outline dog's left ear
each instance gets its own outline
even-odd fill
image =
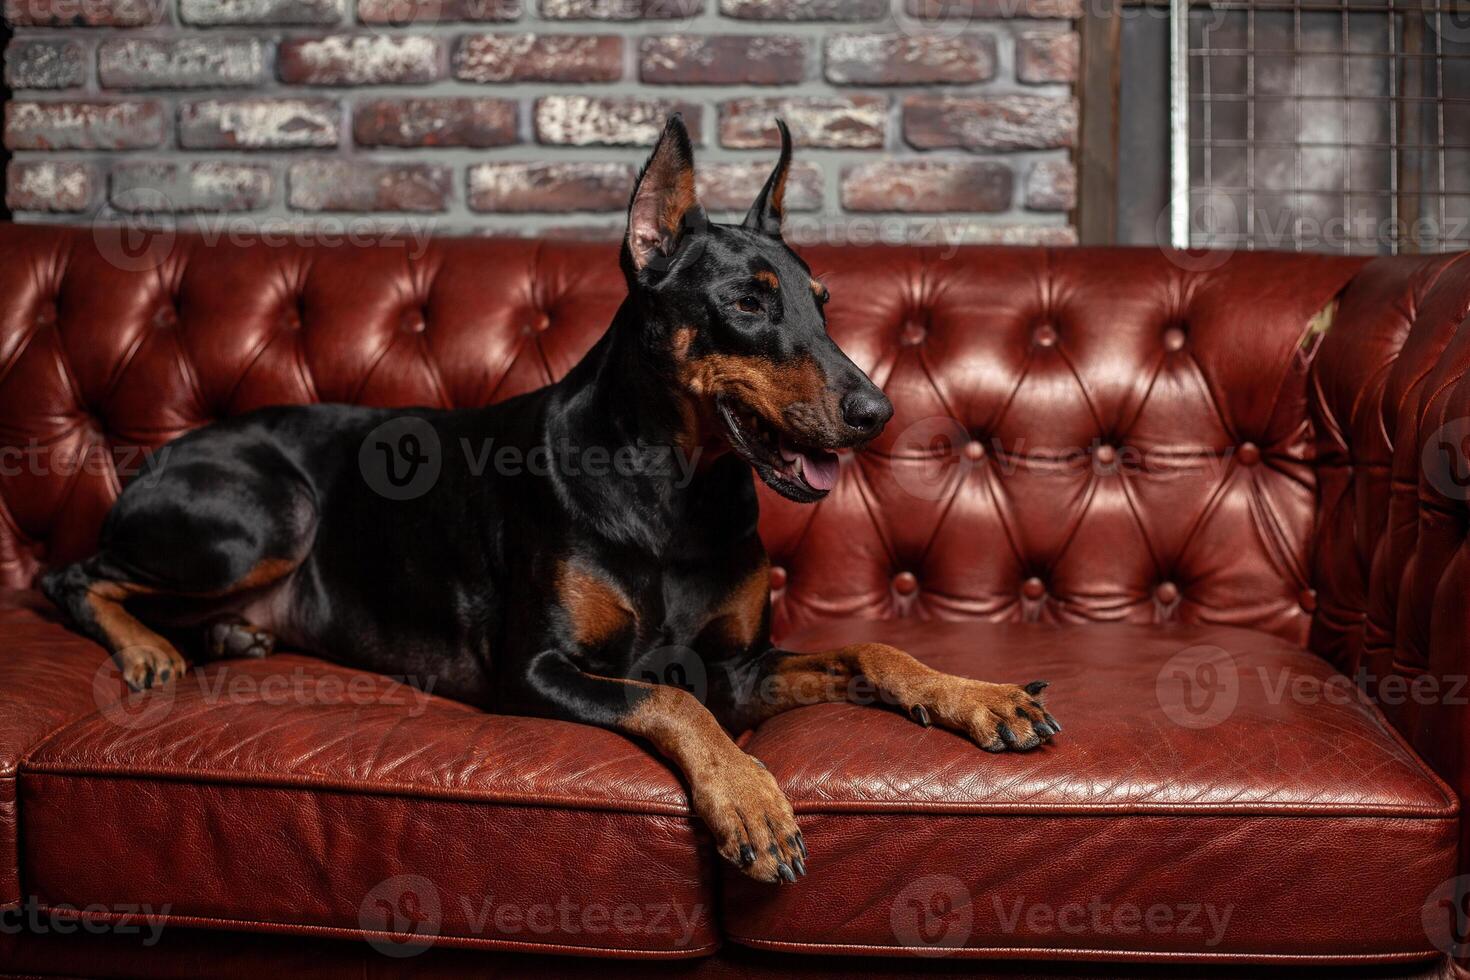
[[[745,217],[742,226],[747,229],[776,238],[781,238],[781,227],[784,216],[784,193],[792,152],[791,136],[784,120],[776,119],[776,125],[780,133],[781,147],[779,159],[762,190]]]
[[[654,150],[639,176],[631,201],[625,245],[634,270],[640,272],[651,265],[665,262],[673,256],[686,233],[707,220],[697,199],[692,146],[681,116],[674,114],[669,119]]]

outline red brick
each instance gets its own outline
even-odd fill
[[[316,160],[291,164],[288,178],[289,192],[288,203],[294,209],[306,211],[351,211],[438,212],[446,210],[451,198],[451,167],[427,164],[386,164],[329,160]]]
[[[269,167],[213,161],[186,164],[164,161],[119,163],[114,166],[110,179],[109,200],[116,210],[132,213],[167,212],[220,212],[257,210],[269,204],[272,183]]]
[[[885,161],[848,167],[843,170],[840,188],[843,207],[850,211],[867,212],[1000,212],[1010,209],[1013,184],[1012,168],[1003,164],[983,161],[924,161]]]
[[[878,96],[856,95],[852,96],[830,96],[736,99],[722,103],[720,115],[720,139],[723,146],[733,148],[779,147],[779,135],[773,122],[777,117],[784,119],[791,131],[794,144],[807,147],[873,149],[883,147],[889,99]]]
[[[1076,206],[1076,170],[1069,161],[1041,161],[1033,165],[1027,176],[1025,190],[1025,202],[1028,209],[1043,211],[1066,211]]]
[[[102,87],[118,89],[255,86],[265,79],[265,59],[263,45],[255,39],[231,39],[212,37],[192,37],[172,41],[128,38],[104,41],[98,50],[98,77]]]
[[[434,81],[442,76],[440,44],[429,36],[371,35],[334,35],[316,38],[285,40],[279,45],[278,72],[281,81],[290,84],[345,86],[384,84],[420,84]]]
[[[345,12],[345,0],[179,0],[179,15],[182,22],[196,26],[243,25],[305,25],[326,26],[338,24],[343,20]]]
[[[358,20],[365,24],[378,24],[400,26],[461,22],[509,22],[518,20],[522,14],[521,0],[359,0],[357,8]]]
[[[118,103],[86,102],[48,102],[12,101],[5,104],[5,146],[13,150],[117,150],[153,148],[162,144],[166,127],[162,107],[155,101]]]
[[[1083,15],[1083,0],[906,0],[906,10],[910,16],[924,20],[973,20],[998,18],[1077,19]]]
[[[704,12],[706,0],[539,0],[538,7],[541,17],[548,20],[569,21],[587,20],[596,21],[683,20],[690,19]]]
[[[218,99],[182,103],[179,108],[179,140],[182,147],[189,149],[269,149],[320,148],[336,146],[339,140],[340,108],[335,101],[324,99],[258,99]]]
[[[89,164],[66,161],[25,161],[11,160],[7,168],[6,206],[13,211],[79,212],[87,210],[93,198],[97,175]]]
[[[1079,35],[1071,31],[1028,31],[1018,35],[1016,43],[1016,70],[1018,79],[1025,84],[1073,83],[1077,77],[1079,50]]]
[[[161,23],[167,0],[4,0],[4,19],[13,27],[107,27],[124,28],[150,26]]]
[[[760,192],[774,165],[773,159],[758,162],[702,164],[697,171],[697,193],[702,204],[709,211],[746,211]],[[785,209],[789,212],[815,211],[821,209],[824,180],[821,168],[813,163],[792,162],[788,172],[784,200]]]
[[[726,17],[748,20],[797,22],[856,22],[882,19],[890,13],[889,0],[720,0],[720,11]]]
[[[454,74],[459,80],[484,83],[523,82],[565,82],[578,83],[619,80],[623,69],[623,38],[612,35],[576,35],[562,34],[500,33],[464,36],[459,42],[454,55]]]
[[[651,146],[662,131],[668,116],[679,111],[694,143],[700,143],[702,136],[702,108],[696,104],[677,101],[628,97],[547,96],[536,100],[534,121],[537,140],[543,144],[589,146]]]
[[[1041,149],[1073,146],[1077,126],[1077,108],[1072,98],[1029,95],[998,95],[990,97],[913,96],[905,99],[903,106],[904,137],[912,146],[922,149],[955,148],[987,150]]]
[[[360,146],[431,147],[463,147],[484,148],[508,145],[517,142],[517,109],[514,100],[464,97],[440,97],[412,99],[378,99],[358,103],[353,112],[354,141]]]
[[[643,38],[640,47],[640,77],[643,82],[652,84],[761,85],[797,84],[803,79],[806,59],[806,41],[787,35],[668,35]]]
[[[79,42],[70,40],[12,40],[5,52],[5,79],[7,86],[13,89],[64,89],[84,85],[86,75],[85,54],[83,47]]]
[[[551,163],[486,163],[471,167],[468,174],[468,204],[474,211],[518,213],[544,212],[622,211],[627,208],[637,170],[632,164],[591,162],[555,162]]]
[[[987,81],[994,77],[996,65],[996,40],[986,33],[946,36],[939,34],[843,34],[828,37],[825,43],[825,78],[833,84],[889,85],[916,84],[961,84]]]

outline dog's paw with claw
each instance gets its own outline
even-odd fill
[[[1031,750],[1050,740],[1063,729],[1042,704],[1042,691],[1049,685],[1044,681],[1034,681],[1026,685],[996,684],[941,674],[918,685],[907,700],[907,708],[912,718],[927,727],[933,723],[966,734],[984,750],[994,752]]]
[[[719,853],[746,874],[763,882],[790,883],[806,873],[807,850],[790,804],[769,772],[754,758],[741,753],[738,758],[693,781],[693,806],[715,839]]]

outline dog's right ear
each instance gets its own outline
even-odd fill
[[[654,150],[638,178],[630,206],[625,245],[634,270],[642,271],[652,263],[672,257],[677,250],[684,235],[706,219],[696,195],[693,153],[688,134],[680,115],[674,114],[669,119]]]

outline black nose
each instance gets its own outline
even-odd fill
[[[893,407],[887,398],[875,387],[869,386],[849,393],[842,399],[841,406],[844,420],[848,426],[870,437],[877,434],[893,415]]]

